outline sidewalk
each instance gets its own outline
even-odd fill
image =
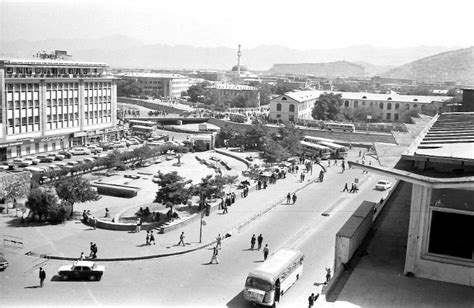
[[[304,183],[300,183],[300,174],[287,174],[286,179],[277,180],[276,184],[270,184],[267,189],[258,191],[251,191],[247,198],[239,198],[229,209],[228,214],[223,215],[220,211],[216,211],[203,218],[202,235],[201,243],[199,243],[199,231],[200,219],[196,220],[182,227],[164,234],[160,234],[155,230],[156,245],[146,246],[145,242],[146,232],[134,233],[124,231],[94,230],[78,221],[70,221],[63,225],[52,226],[48,225],[41,226],[41,231],[36,227],[44,241],[39,242],[50,244],[36,246],[25,243],[26,252],[30,251],[34,255],[41,255],[71,259],[77,259],[82,252],[88,255],[90,242],[97,243],[99,261],[115,261],[119,259],[128,260],[143,258],[148,258],[186,253],[212,244],[219,232],[223,237],[227,234],[236,235],[244,227],[284,200],[288,192],[295,192],[312,183],[319,174],[320,168],[317,164],[313,166],[313,175],[307,175]],[[186,246],[177,246],[181,232],[185,233]],[[34,238],[39,236],[31,234],[27,235],[24,231],[25,238],[30,237]],[[28,230],[33,228],[24,227]]]

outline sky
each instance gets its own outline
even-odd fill
[[[318,49],[335,48],[359,45],[370,45],[379,47],[444,46],[452,48],[474,46],[472,15],[474,0],[431,1],[421,0],[264,0],[132,0],[83,0],[15,0],[0,0],[0,35],[3,40],[25,39],[29,40],[95,38],[119,34],[134,38],[146,44],[189,45],[204,47],[234,47],[239,43],[248,48],[264,45],[278,45],[298,49]]]

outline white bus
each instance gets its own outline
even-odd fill
[[[348,148],[345,146],[335,143],[334,140],[320,137],[306,136],[305,136],[303,140],[307,142],[309,142],[321,145],[326,147],[329,148],[332,154],[335,158],[342,158],[347,157],[348,152]]]
[[[313,143],[305,141],[300,141],[300,143],[304,150],[309,152],[309,153],[321,158],[322,159],[327,159],[330,157],[331,153],[330,149],[328,147],[315,143]]]
[[[325,122],[324,124],[324,128],[330,131],[336,131],[351,132],[355,132],[355,128],[354,124],[346,123],[329,122]]]
[[[248,274],[243,293],[244,299],[255,304],[269,306],[273,306],[280,298],[299,278],[302,275],[304,255],[301,251],[284,248],[279,250],[267,259],[264,263]]]

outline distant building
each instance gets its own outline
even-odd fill
[[[231,107],[234,107],[232,103],[239,95],[245,99],[245,107],[260,107],[260,93],[258,88],[250,86],[243,85],[229,84],[225,83],[223,84],[216,84],[211,86],[205,87],[217,95],[219,101],[222,101],[230,104]]]
[[[174,74],[152,73],[128,73],[121,76],[119,76],[123,79],[132,80],[136,81],[137,85],[141,88],[143,94],[149,96],[161,97],[166,98],[172,97],[177,98],[181,97],[181,93],[187,91],[190,86],[190,82],[188,77],[180,75]]]
[[[43,59],[6,59],[0,61],[0,101],[1,105],[0,124],[0,161],[27,155],[63,149],[76,145],[83,145],[90,142],[117,139],[121,129],[116,128],[116,79],[105,74],[106,67],[105,63],[96,63]]]
[[[415,109],[419,109],[421,113],[429,106],[438,110],[442,107],[444,102],[452,98],[448,96],[428,96],[400,95],[395,93],[387,94],[379,94],[359,92],[299,91],[295,91],[286,93],[274,99],[270,103],[270,110],[269,119],[275,121],[292,122],[298,119],[311,119],[311,113],[315,103],[320,95],[324,93],[333,93],[342,95],[342,101],[339,107],[342,109],[367,108],[375,108],[381,111],[384,121],[393,122],[401,121],[401,114],[408,110]]]
[[[350,162],[357,167],[377,174],[407,182],[413,184],[410,203],[410,213],[407,242],[398,244],[406,247],[404,273],[407,275],[465,285],[473,287],[474,278],[474,136],[472,132],[472,123],[474,123],[474,112],[456,112],[443,114],[434,117],[420,135],[414,141],[394,168],[372,167]]]
[[[474,111],[474,88],[464,88],[463,91],[462,101],[463,111]]]

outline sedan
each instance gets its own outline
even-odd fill
[[[4,255],[0,255],[0,269],[1,271],[5,270],[8,266],[9,264],[7,260],[2,256]]]
[[[16,158],[12,160],[13,164],[19,167],[27,167],[31,165],[32,165],[32,161],[28,161],[23,159],[24,158]]]
[[[386,190],[391,188],[392,187],[392,183],[387,180],[379,180],[376,185],[375,188],[377,190]]]
[[[61,155],[62,155],[66,158],[68,159],[71,158],[72,154],[70,152],[63,150],[62,150],[57,153]]]
[[[90,155],[91,153],[91,151],[87,148],[81,147],[77,147],[79,148],[75,148],[70,151],[71,154],[76,155]]]
[[[78,261],[73,264],[61,266],[58,271],[59,276],[64,279],[87,279],[92,281],[95,280],[100,280],[105,270],[105,267],[96,265],[96,263],[91,261]]]
[[[61,161],[64,160],[65,156],[60,154],[54,153],[49,153],[47,156],[51,157],[55,160]]]
[[[24,157],[24,160],[27,161],[32,161],[30,162],[34,165],[38,165],[36,164],[40,163],[40,160],[36,158],[32,157]]]

